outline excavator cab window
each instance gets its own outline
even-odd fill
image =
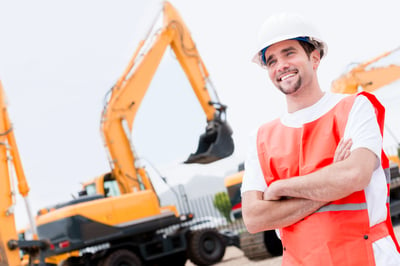
[[[96,186],[95,183],[91,183],[93,184],[86,185],[84,189],[85,189],[86,193],[87,196],[94,195],[98,194],[96,190]]]
[[[118,184],[116,180],[105,180],[104,183],[104,187],[105,195],[106,197],[115,196],[120,196],[121,194]]]

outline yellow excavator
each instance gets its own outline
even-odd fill
[[[41,265],[44,263],[44,255],[43,251],[48,248],[48,243],[37,239],[37,234],[36,227],[29,203],[28,196],[30,189],[28,185],[22,165],[11,122],[8,114],[4,90],[0,82],[0,177],[1,181],[0,190],[0,266],[14,266],[21,265],[21,254],[23,253],[27,255],[28,260],[34,257],[40,259]],[[16,204],[17,193],[15,187],[16,181],[18,185],[18,191],[24,200],[31,229],[34,236],[32,240],[19,239],[16,227],[16,220],[14,211]]]
[[[400,80],[400,47],[386,52],[370,60],[360,64],[351,69],[351,70],[332,82],[331,91],[333,92],[351,94],[361,91],[365,91],[373,93]],[[390,172],[391,176],[390,187],[390,208],[391,216],[394,217],[400,215],[400,174],[399,170],[400,162],[400,143],[397,143],[397,153],[387,153],[390,163]],[[385,123],[386,130],[393,134],[389,129],[389,125]],[[391,108],[388,105],[386,109]]]
[[[332,82],[331,92],[350,94],[356,93],[360,91],[365,91],[373,93],[382,88],[395,82],[400,80],[400,47],[384,53],[370,60],[356,66],[340,77]],[[388,154],[388,156],[391,161],[400,165],[399,154]],[[396,54],[397,56],[395,60],[390,60],[391,57],[395,57]]]
[[[211,81],[207,70],[188,29],[177,12],[170,3],[165,2],[163,10],[164,18],[163,26],[155,36],[149,34],[154,30],[150,29],[146,38],[140,42],[126,70],[112,89],[107,103],[102,114],[101,129],[110,164],[112,168],[111,176],[107,174],[84,183],[84,189],[82,193],[93,194],[119,193],[123,194],[132,192],[134,190],[141,190],[151,188],[150,178],[143,167],[139,165],[130,137],[135,117],[155,73],[167,48],[171,47],[187,77],[206,117],[207,124],[205,133],[201,135],[196,152],[191,154],[184,163],[189,164],[193,163],[206,164],[225,158],[233,153],[234,145],[231,137],[232,131],[226,121],[226,106],[221,103]],[[106,183],[111,180],[118,180],[118,189],[112,184]]]
[[[400,61],[391,62],[389,58],[397,55],[400,51],[400,47],[386,52],[366,62],[357,65],[349,71],[332,82],[331,87],[331,92],[349,94],[356,93],[362,90],[370,92],[374,92],[388,85],[400,80]],[[273,231],[267,231],[254,234],[250,234],[246,233],[242,234],[240,239],[241,247],[245,255],[252,260],[257,260],[282,254],[281,243]],[[240,164],[237,172],[225,178],[225,186],[231,201],[232,209],[232,215],[236,217],[241,217],[241,202],[240,189],[244,172],[244,165]],[[391,163],[391,183],[390,187],[391,191],[391,200],[390,207],[392,216],[400,215],[400,179],[399,168],[400,162],[398,154],[387,154]]]
[[[225,252],[225,239],[219,232],[213,229],[192,230],[179,225],[193,217],[191,213],[180,214],[174,205],[161,206],[146,169],[140,165],[131,140],[131,132],[136,113],[167,48],[171,48],[185,73],[205,114],[207,123],[205,133],[201,135],[197,150],[189,156],[185,163],[207,164],[228,157],[233,153],[234,147],[231,128],[226,121],[226,106],[220,102],[210,80],[209,74],[200,56],[187,27],[174,7],[168,2],[164,2],[161,14],[163,15],[162,26],[158,30],[150,29],[145,39],[141,41],[126,70],[110,91],[107,102],[102,113],[101,128],[112,171],[86,183],[76,199],[40,210],[36,219],[39,238],[49,240],[52,248],[46,251],[45,256],[53,258],[74,251],[79,251],[79,255],[70,256],[57,264],[65,266],[70,265],[99,265],[103,266],[124,265],[184,265],[188,257],[194,263],[200,265],[211,265],[221,260]]]
[[[343,75],[331,83],[331,92],[350,94],[362,91],[373,92],[400,79],[400,62],[396,63],[391,62],[391,63],[380,66],[378,63],[400,51],[400,46],[398,48],[391,50],[363,63],[359,64]]]

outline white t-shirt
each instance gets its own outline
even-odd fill
[[[367,148],[375,153],[380,159],[382,147],[382,139],[373,106],[369,100],[363,96],[358,96],[355,101],[349,115],[344,134],[345,139],[351,138],[353,143],[351,149],[352,150],[362,147]],[[386,206],[387,194],[387,185],[384,170],[379,165],[373,173],[370,183],[365,190],[368,210],[371,226],[386,220],[387,212]],[[335,106],[346,95],[327,92],[318,102],[311,106],[295,112],[284,114],[281,118],[281,122],[288,127],[300,127],[304,124],[315,120],[325,114]],[[257,148],[257,130],[250,135],[247,154],[245,162],[245,170],[242,183],[241,192],[254,190],[263,192],[267,187],[258,159]],[[397,251],[391,237],[386,237],[373,243],[374,252],[377,265],[400,265],[400,255]]]

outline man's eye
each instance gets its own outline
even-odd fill
[[[271,66],[276,63],[276,60],[271,60],[267,62],[267,66]]]

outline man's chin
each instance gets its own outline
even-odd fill
[[[282,84],[282,83],[278,85],[279,90],[286,95],[289,95],[297,92],[301,86],[301,80],[297,80],[296,82],[288,84]]]
[[[298,89],[298,87],[291,87],[289,88],[279,87],[280,91],[284,94],[286,95],[290,95],[296,93]]]

